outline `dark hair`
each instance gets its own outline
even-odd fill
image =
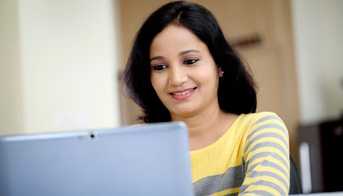
[[[238,114],[256,112],[256,93],[253,79],[238,56],[226,40],[214,16],[207,9],[200,5],[194,3],[183,1],[175,1],[164,5],[150,15],[141,27],[136,36],[128,61],[124,74],[124,80],[129,94],[133,100],[143,109],[144,115],[140,118],[145,122],[163,122],[171,120],[170,113],[160,100],[152,86],[150,78],[150,47],[154,37],[168,25],[172,23],[176,23],[192,31],[200,40],[206,44],[216,64],[224,72],[224,76],[220,78],[218,90],[218,100],[220,109],[224,112]]]

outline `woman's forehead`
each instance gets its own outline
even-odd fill
[[[201,52],[207,49],[207,46],[191,31],[183,26],[174,24],[170,24],[158,34],[156,36],[153,40],[150,49],[150,57],[152,58],[155,56],[162,56],[167,55],[173,53],[184,54],[193,51]]]

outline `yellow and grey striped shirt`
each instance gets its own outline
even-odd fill
[[[208,195],[267,195],[288,195],[289,187],[289,141],[287,129],[283,122],[276,114],[269,112],[260,112],[262,113],[243,114],[238,117],[224,135],[215,142],[199,150],[191,151],[192,173],[192,177],[195,195],[199,196]]]

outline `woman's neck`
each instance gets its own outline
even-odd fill
[[[206,111],[200,112],[195,115],[191,115],[184,117],[180,117],[174,116],[172,121],[181,121],[185,122],[189,130],[189,134],[190,150],[194,150],[202,148],[214,142],[218,139],[224,134],[235,118],[235,115],[224,112],[220,110],[219,106],[210,108]]]

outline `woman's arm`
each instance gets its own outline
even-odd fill
[[[284,195],[288,195],[289,187],[289,144],[288,131],[283,121],[274,113],[261,113],[254,122],[247,136],[244,148],[244,154],[245,170],[246,174],[242,185],[240,188],[240,195]]]

